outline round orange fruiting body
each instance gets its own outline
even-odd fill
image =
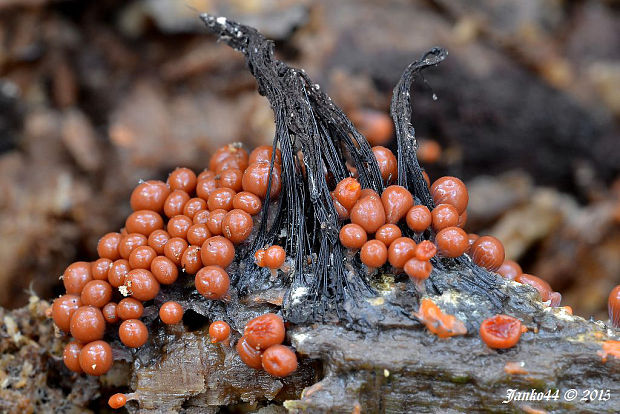
[[[170,193],[170,189],[164,182],[157,180],[151,180],[140,183],[132,192],[130,198],[130,203],[132,210],[136,211],[141,210],[151,210],[156,212],[160,212],[163,210],[164,202]]]
[[[113,409],[117,409],[121,408],[125,406],[127,402],[127,398],[125,394],[120,393],[116,393],[110,397],[108,401],[108,405]]]
[[[126,346],[132,348],[138,348],[144,345],[148,339],[148,330],[144,324],[144,323],[136,319],[129,319],[122,322],[118,331],[121,342]]]
[[[130,297],[121,300],[118,304],[116,310],[118,317],[123,320],[136,319],[140,318],[142,316],[144,308],[142,302]]]
[[[460,256],[466,252],[469,247],[468,235],[461,228],[455,227],[448,227],[438,232],[435,238],[435,241],[439,254],[445,257],[455,258]]]
[[[438,179],[433,183],[430,189],[431,194],[436,205],[444,203],[453,205],[458,210],[458,214],[462,214],[466,210],[469,199],[467,188],[461,180],[455,177],[450,176],[446,176]]]
[[[83,305],[91,305],[98,308],[101,308],[111,301],[112,295],[112,287],[107,281],[99,280],[92,280],[86,284],[83,289],[80,297]]]
[[[91,267],[91,263],[81,261],[73,263],[66,268],[62,278],[66,293],[80,295],[85,285],[92,280]]]
[[[350,216],[351,222],[360,226],[369,234],[374,233],[383,225],[386,223],[386,214],[381,200],[378,196],[372,195],[365,196],[363,194],[350,211]]]
[[[247,342],[247,338],[244,336],[239,339],[236,345],[236,350],[238,354],[241,359],[246,365],[250,367],[258,370],[262,369],[262,351],[252,346]]]
[[[348,248],[353,249],[358,249],[362,247],[367,240],[367,233],[360,225],[352,223],[348,223],[342,227],[339,233],[339,238],[342,245]]]
[[[480,336],[487,346],[494,349],[506,349],[515,346],[518,342],[522,333],[522,326],[521,321],[516,318],[506,315],[497,315],[484,320],[480,327]]]
[[[459,217],[457,209],[453,206],[449,204],[439,204],[433,209],[431,213],[432,219],[432,226],[435,231],[439,231],[449,227],[457,226]]]
[[[387,223],[396,224],[404,217],[413,206],[414,202],[413,197],[409,191],[403,187],[398,185],[391,185],[385,189],[381,195],[381,199],[384,209]]]
[[[70,332],[70,322],[72,317],[76,310],[83,305],[79,296],[71,294],[66,294],[54,300],[52,307],[52,317],[57,327],[61,330],[66,332]]]
[[[80,352],[79,361],[80,366],[86,374],[94,376],[99,376],[108,372],[113,363],[113,356],[111,347],[107,342],[100,340],[95,340],[97,341],[90,342],[83,346]]]
[[[355,178],[349,177],[342,180],[337,184],[335,189],[333,193],[335,198],[342,206],[348,210],[350,210],[354,205],[360,197],[361,191],[361,185]]]
[[[76,341],[70,341],[65,347],[63,351],[63,361],[66,367],[73,372],[82,373],[83,371],[80,365],[79,360],[79,356],[83,345]]]
[[[427,261],[421,260],[414,257],[408,260],[405,264],[403,269],[408,276],[413,280],[420,281],[428,279],[432,271],[433,267],[431,263]]]
[[[150,271],[145,269],[134,269],[127,273],[125,283],[125,285],[131,293],[131,296],[140,301],[148,301],[154,299],[160,291],[160,284]]]
[[[188,193],[188,194],[193,192],[195,188],[197,180],[196,174],[191,170],[187,168],[183,167],[179,167],[174,170],[169,176],[167,182],[168,185],[171,190],[182,190]]]
[[[240,209],[233,209],[224,216],[221,224],[222,234],[232,242],[238,244],[246,240],[250,235],[254,227],[254,223],[250,214]]]
[[[158,255],[162,255],[164,252],[164,247],[170,238],[170,236],[165,230],[156,230],[150,234],[147,240],[147,245],[154,249]]]
[[[73,313],[70,322],[70,331],[72,336],[77,340],[83,343],[99,340],[103,337],[105,331],[106,323],[101,310],[93,306],[82,306]]]
[[[388,249],[385,244],[381,241],[375,239],[367,241],[362,247],[360,251],[360,260],[367,266],[371,268],[378,268],[382,266],[386,263],[388,256]]]
[[[263,352],[262,359],[262,366],[265,371],[271,375],[277,377],[285,377],[290,375],[297,370],[298,363],[296,354],[289,348],[283,345],[272,345]]]
[[[512,260],[504,260],[504,261],[497,270],[500,275],[506,279],[510,280],[514,280],[518,276],[523,273],[521,266],[516,262]]]
[[[415,232],[421,233],[427,229],[432,223],[432,215],[430,211],[426,206],[422,205],[415,205],[409,209],[406,215],[406,221],[409,228]]]
[[[532,275],[523,273],[515,278],[515,281],[524,284],[526,284],[536,289],[539,293],[543,302],[545,302],[548,300],[552,290],[550,286],[547,282],[540,278]]]
[[[609,295],[608,300],[608,311],[610,320],[612,325],[616,328],[620,328],[620,285],[616,285],[612,290]]]
[[[424,261],[428,261],[436,255],[437,251],[437,247],[433,243],[428,240],[424,240],[417,244],[414,255],[417,259]]]
[[[211,343],[217,343],[225,341],[229,338],[231,330],[229,324],[224,321],[215,321],[209,325],[209,334],[211,338]]]
[[[492,236],[484,236],[477,239],[473,244],[471,248],[471,256],[474,262],[474,263],[491,271],[496,271],[503,264],[505,257],[505,253],[503,245],[498,239]]]
[[[373,146],[372,150],[378,164],[381,175],[383,180],[386,184],[392,182],[396,181],[397,175],[397,160],[394,154],[388,149],[382,146]]]
[[[286,258],[286,254],[284,249],[280,246],[276,245],[272,245],[266,249],[262,259],[263,266],[267,267],[271,269],[279,269],[283,265]]]
[[[231,264],[234,259],[235,253],[235,249],[231,241],[224,237],[220,236],[214,236],[207,239],[203,244],[201,248],[201,258],[204,266],[216,265],[225,268]]]
[[[230,280],[228,274],[222,267],[215,265],[208,265],[198,271],[195,278],[195,286],[198,292],[207,299],[221,299],[227,294],[230,284]]]
[[[106,234],[99,239],[97,247],[97,253],[101,258],[105,258],[109,259],[113,261],[120,258],[119,249],[119,244],[122,237],[120,233],[115,232],[111,232]]]
[[[178,302],[172,301],[168,301],[161,305],[159,312],[159,316],[163,323],[170,325],[176,324],[182,321],[184,312],[182,306]]]
[[[386,224],[377,229],[375,235],[375,239],[380,241],[384,243],[386,247],[389,247],[392,242],[400,237],[402,237],[402,233],[400,229],[397,225],[393,224]]]
[[[416,243],[411,239],[407,237],[400,237],[392,242],[388,250],[388,259],[391,265],[396,268],[403,268],[407,261],[413,257],[415,253]]]
[[[273,345],[280,344],[284,341],[285,335],[285,328],[284,323],[281,317],[272,313],[267,313],[251,320],[245,325],[244,336],[250,346],[264,350]]]
[[[177,280],[178,276],[178,269],[176,264],[166,256],[158,256],[151,262],[151,266],[150,268],[151,272],[160,284],[169,285],[173,283]]]
[[[182,256],[181,262],[181,266],[184,272],[188,274],[195,274],[202,268],[203,264],[201,258],[200,247],[196,246],[189,246],[184,252]]]

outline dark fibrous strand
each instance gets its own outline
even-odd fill
[[[268,270],[255,265],[252,253],[276,243],[284,246],[290,261],[289,279],[278,282],[288,289],[283,304],[285,318],[294,323],[348,317],[344,311],[346,301],[355,303],[361,298],[374,295],[368,269],[339,243],[339,232],[342,225],[330,194],[336,184],[350,175],[347,163],[356,169],[360,186],[382,193],[385,185],[369,142],[360,134],[342,111],[303,70],[290,67],[274,57],[274,45],[254,29],[220,17],[203,14],[201,18],[209,30],[232,47],[244,54],[249,70],[256,79],[259,93],[268,99],[274,112],[276,126],[273,147],[281,150],[281,175],[282,189],[278,199],[270,202],[269,189],[263,204],[259,229],[255,237],[240,254],[239,277],[233,275],[232,280],[241,296],[273,285]],[[398,184],[410,190],[417,203],[432,209],[435,205],[416,155],[417,145],[411,119],[410,91],[413,80],[422,71],[443,61],[447,54],[443,49],[434,48],[408,66],[394,90],[391,108],[398,144]],[[476,266],[466,257],[456,259],[432,258],[438,270],[457,267],[470,269],[459,276],[457,285],[461,288],[487,297],[498,308],[503,298],[496,288],[492,275]],[[415,234],[409,229],[404,229],[407,235],[418,241],[429,235],[434,239],[434,231]],[[430,278],[435,290],[442,291],[433,282],[434,271]]]

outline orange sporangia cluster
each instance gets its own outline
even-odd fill
[[[62,353],[65,364],[70,370],[95,375],[105,374],[113,364],[112,348],[103,338],[108,325],[116,326],[121,343],[130,348],[139,348],[148,341],[149,331],[141,319],[145,306],[158,296],[162,285],[171,285],[193,274],[195,289],[208,300],[227,300],[230,283],[227,267],[233,262],[237,246],[247,240],[255,226],[270,184],[270,199],[278,198],[281,188],[281,158],[279,149],[274,153],[271,146],[260,146],[249,154],[238,144],[231,144],[218,149],[210,159],[209,168],[198,174],[187,168],[178,168],[171,173],[166,182],[154,180],[142,182],[133,190],[129,201],[133,210],[120,231],[106,234],[99,240],[97,248],[99,258],[92,262],[76,262],[67,267],[62,278],[67,293],[54,301],[51,316],[59,329],[74,338]],[[282,266],[287,256],[281,246],[271,246],[257,251],[257,264],[275,270]],[[168,301],[160,305],[159,318],[165,324],[176,324],[182,321],[184,310],[178,302]],[[227,342],[231,329],[225,321],[215,321],[209,329],[214,342]],[[120,394],[111,398],[111,405],[125,404]],[[280,358],[281,351],[274,357],[270,351],[268,360]]]
[[[272,376],[279,377],[285,377],[297,370],[297,358],[295,352],[282,344],[285,338],[285,329],[284,322],[280,316],[272,313],[267,313],[251,320],[245,325],[244,334],[237,343],[236,348],[239,355],[245,364],[255,369],[263,369]]]

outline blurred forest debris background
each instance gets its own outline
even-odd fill
[[[100,1],[4,0],[0,1],[0,285],[0,305],[13,309],[28,302],[28,287],[44,298],[60,293],[58,276],[71,261],[95,258],[97,239],[106,232],[118,230],[129,211],[128,195],[140,179],[165,178],[168,171],[182,164],[202,171],[212,150],[229,141],[242,141],[254,146],[271,142],[274,118],[266,100],[258,94],[241,55],[209,38],[196,15],[202,11],[224,15],[254,26],[276,41],[281,59],[305,69],[367,133],[372,120],[387,113],[392,89],[406,64],[434,45],[444,46],[451,53],[446,62],[414,85],[414,123],[418,136],[428,141],[422,161],[432,179],[448,173],[464,177],[470,189],[469,232],[494,234],[505,243],[508,258],[520,261],[525,271],[546,278],[578,315],[606,318],[606,296],[620,279],[620,2],[609,0],[516,0],[496,1],[398,0],[381,1],[165,0]]]

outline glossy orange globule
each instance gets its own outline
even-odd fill
[[[66,294],[54,300],[52,307],[52,317],[57,327],[63,331],[69,332],[71,318],[77,309],[83,305],[79,296],[71,294]]]
[[[187,238],[187,233],[189,229],[193,224],[192,219],[187,216],[183,215],[178,215],[171,218],[170,219],[167,224],[166,229],[171,238],[178,237],[183,238]]]
[[[85,285],[92,280],[91,267],[91,263],[79,261],[81,262],[76,262],[68,266],[63,275],[63,282],[66,292],[70,294],[80,294]]]
[[[236,351],[240,358],[246,365],[250,367],[258,370],[262,369],[262,352],[249,344],[246,337],[244,336],[239,339],[236,345]]]
[[[79,362],[79,356],[83,345],[76,341],[70,341],[65,347],[63,351],[63,361],[66,367],[70,370],[74,372],[81,373],[83,372]]]
[[[362,196],[354,205],[350,212],[350,216],[351,222],[360,226],[368,233],[375,233],[380,227],[386,223],[386,214],[381,200],[379,197],[372,195]]]
[[[263,199],[266,197],[269,180],[271,164],[267,162],[256,162],[249,165],[243,174],[242,183],[243,190],[254,194]],[[281,188],[281,174],[278,167],[274,166],[272,170],[271,179],[271,183],[270,198],[273,199],[279,195]]]
[[[439,204],[433,209],[431,213],[432,219],[432,226],[435,231],[439,231],[449,227],[457,226],[459,217],[457,209],[453,206],[449,204]]]
[[[108,405],[113,409],[117,409],[121,408],[125,406],[127,401],[127,396],[126,398],[125,394],[120,393],[116,393],[110,397],[108,401]]]
[[[410,258],[405,264],[403,269],[408,276],[412,279],[419,280],[425,280],[429,277],[433,267],[430,262],[422,260],[415,258]]]
[[[196,274],[203,264],[201,258],[200,247],[196,246],[189,246],[184,252],[181,261],[181,266],[184,271],[189,274]]]
[[[87,343],[93,341],[103,338],[106,323],[102,313],[99,309],[93,306],[82,306],[75,311],[72,316],[70,322],[70,331],[72,336],[77,340],[83,343]]]
[[[513,317],[506,315],[496,315],[483,321],[480,327],[480,334],[481,338],[490,348],[501,349],[511,348],[517,344],[522,333],[522,326],[521,321]]]
[[[110,268],[112,264],[112,260],[105,258],[101,258],[91,263],[91,274],[93,279],[98,280],[107,280],[107,275]]]
[[[335,198],[342,206],[348,210],[350,210],[360,197],[361,193],[361,186],[359,182],[354,178],[348,177],[339,182],[336,187],[333,193]]]
[[[473,244],[470,251],[473,261],[478,265],[492,271],[499,269],[505,258],[505,253],[503,245],[497,238],[490,236],[484,236],[477,239]]]
[[[243,242],[250,236],[254,227],[254,223],[250,214],[240,209],[233,209],[225,215],[222,221],[222,235],[224,236],[232,242],[236,244]]]
[[[182,214],[186,203],[191,199],[188,193],[182,190],[173,190],[166,199],[164,205],[164,212],[167,217],[171,217]]]
[[[388,247],[393,241],[402,236],[402,232],[398,226],[394,224],[385,224],[378,229],[375,234],[375,239],[380,241],[384,243]]]
[[[368,240],[362,247],[360,251],[360,260],[367,266],[371,268],[377,268],[382,266],[386,263],[388,256],[388,249],[384,243],[378,240]]]
[[[262,366],[265,371],[271,375],[277,377],[285,377],[291,374],[297,370],[298,364],[296,354],[289,348],[280,344],[269,347],[265,350],[262,356]]]
[[[383,179],[385,183],[389,183],[395,181],[397,177],[397,160],[394,154],[388,149],[382,146],[375,146],[371,148],[377,161]]]
[[[135,211],[142,210],[151,210],[157,212],[163,211],[164,202],[170,193],[170,189],[164,182],[156,180],[150,180],[141,183],[135,188],[131,194],[130,201],[131,208]]]
[[[526,284],[536,289],[539,293],[541,297],[542,301],[547,301],[552,291],[551,287],[547,282],[540,278],[530,274],[521,274],[515,278],[515,281],[520,282],[518,283]]]
[[[148,237],[153,231],[163,228],[164,224],[162,217],[156,212],[149,210],[139,210],[132,213],[127,219],[125,223],[125,227],[128,233],[137,233],[142,234]]]
[[[80,352],[79,361],[80,366],[85,373],[89,375],[98,376],[102,375],[109,371],[113,363],[113,359],[112,350],[110,346],[106,341],[97,340],[84,345]]]
[[[176,264],[172,260],[167,257],[163,256],[157,256],[151,263],[150,269],[152,273],[159,283],[166,285],[170,285],[176,281],[178,277],[178,269]]]
[[[164,253],[165,257],[169,258],[175,265],[180,266],[182,260],[183,254],[188,247],[189,246],[186,240],[178,237],[174,237],[169,240],[164,247]]]
[[[510,280],[514,280],[518,276],[523,273],[521,266],[516,262],[512,260],[505,260],[502,264],[497,270],[500,275],[506,279]]]
[[[608,311],[611,324],[616,328],[620,328],[620,285],[618,285],[613,288],[608,297]]]
[[[409,228],[414,231],[419,233],[425,231],[432,223],[432,215],[430,211],[426,206],[422,205],[415,205],[410,208],[406,215],[406,221]]]
[[[408,190],[401,186],[395,185],[391,185],[385,189],[381,195],[382,203],[385,211],[387,223],[396,224],[404,217],[413,206],[414,202],[413,197]]]
[[[148,339],[148,331],[144,323],[139,320],[135,319],[129,319],[122,322],[119,328],[119,337],[122,343],[126,346],[133,348],[138,348],[144,345]]]
[[[223,269],[231,264],[235,255],[235,250],[231,241],[221,236],[215,236],[206,240],[201,247],[201,257],[202,261],[205,266],[214,265],[221,266]]]
[[[156,230],[150,234],[147,240],[147,245],[154,249],[157,254],[160,255],[164,253],[164,247],[170,238],[170,235],[164,230]]]
[[[174,170],[169,176],[167,182],[171,190],[182,190],[188,193],[188,194],[193,192],[196,186],[197,178],[195,173],[191,170],[187,168],[182,167]]]
[[[90,305],[101,308],[107,304],[112,299],[112,286],[107,281],[99,280],[92,280],[85,285],[81,294],[81,300],[84,305]]]
[[[197,272],[195,279],[195,285],[198,292],[207,299],[221,299],[227,294],[230,284],[230,280],[228,275],[224,269],[219,266],[210,265],[204,267]]]
[[[112,232],[106,234],[100,238],[97,247],[97,252],[100,257],[109,259],[113,261],[120,258],[119,249],[119,244],[121,240],[121,234],[116,232]]]
[[[388,250],[388,259],[391,265],[397,268],[403,268],[407,261],[413,257],[415,252],[416,244],[413,240],[407,237],[400,237],[392,242]]]
[[[131,296],[140,301],[146,301],[154,299],[160,291],[160,284],[150,271],[145,269],[134,269],[127,274],[125,284],[131,293]]]
[[[184,312],[182,306],[178,302],[172,301],[168,301],[161,305],[159,312],[159,316],[163,323],[170,325],[179,323],[182,320]]]
[[[252,193],[245,191],[241,191],[236,194],[233,198],[233,208],[242,210],[246,212],[251,215],[255,215],[259,213],[262,207],[262,202],[260,198],[256,195]]]
[[[433,183],[430,189],[431,194],[436,205],[444,203],[452,205],[457,208],[458,214],[462,214],[466,209],[469,200],[467,188],[461,180],[455,177],[450,176],[446,176],[438,179]]]
[[[435,242],[437,246],[438,251],[441,256],[453,258],[458,257],[465,253],[469,247],[468,235],[460,227],[448,227],[438,232],[435,238]]]
[[[209,334],[211,338],[211,343],[216,343],[224,341],[228,339],[230,335],[230,328],[229,324],[224,321],[215,321],[209,325]]]
[[[342,245],[348,248],[353,249],[359,249],[366,243],[367,239],[367,234],[365,230],[360,225],[352,223],[348,223],[342,227],[339,233],[339,238]]]
[[[137,319],[141,317],[143,313],[144,309],[142,302],[133,298],[128,297],[121,300],[118,304],[116,310],[118,317],[123,320],[133,319]]]
[[[272,313],[268,313],[259,316],[249,321],[245,326],[244,335],[247,341],[252,347],[259,348],[263,350],[273,345],[280,344],[284,341],[285,335],[285,328],[284,323],[281,317]]]

